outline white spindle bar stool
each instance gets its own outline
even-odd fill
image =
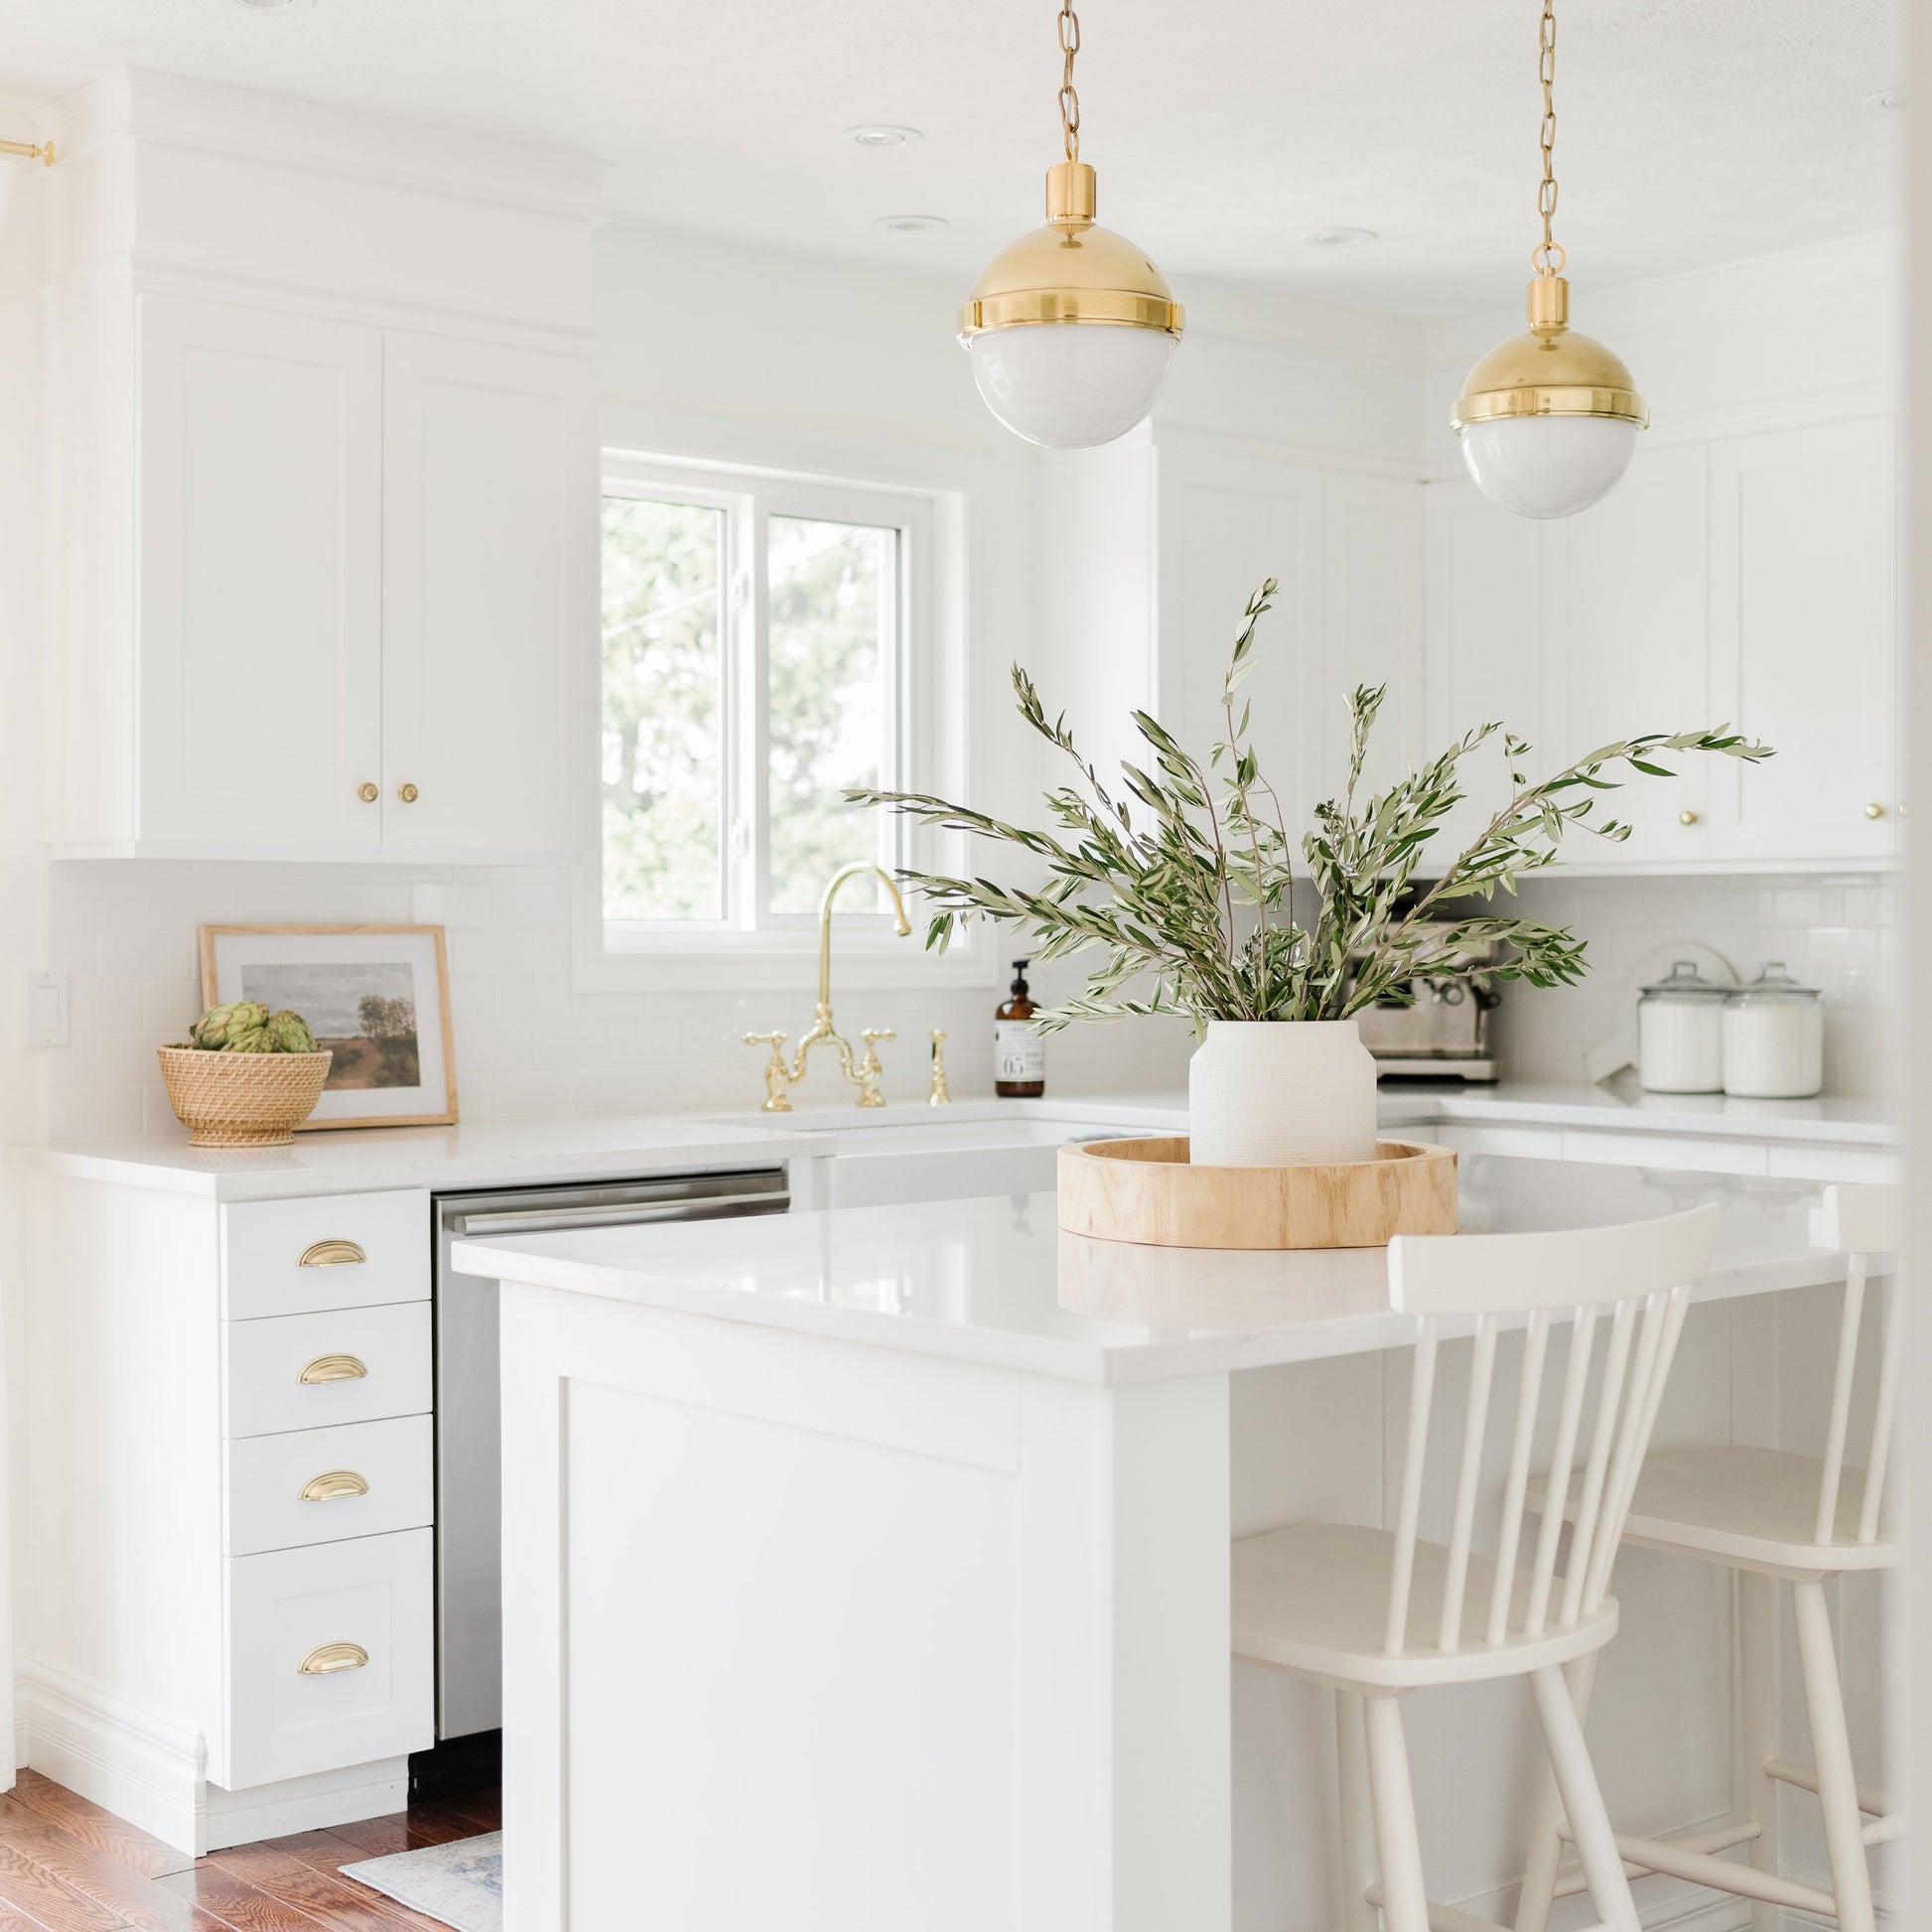
[[[1529,1676],[1557,1783],[1603,1932],[1637,1932],[1637,1917],[1562,1666],[1600,1649],[1617,1627],[1608,1577],[1694,1284],[1706,1273],[1720,1210],[1711,1205],[1655,1220],[1578,1231],[1396,1238],[1388,1251],[1393,1306],[1422,1316],[1411,1385],[1396,1530],[1299,1524],[1233,1544],[1233,1651],[1238,1658],[1327,1683],[1337,1691],[1345,1924],[1354,1932],[1381,1907],[1387,1932],[1499,1932],[1485,1921],[1427,1901],[1400,1700],[1424,1687]],[[1527,1569],[1517,1563],[1551,1331],[1565,1313],[1573,1317],[1559,1401],[1553,1465],[1567,1484],[1587,1427],[1581,1478],[1586,1507],[1563,1576],[1556,1575],[1560,1524],[1547,1518]],[[1476,1317],[1447,1546],[1418,1536],[1441,1342],[1447,1322]],[[1503,1495],[1490,1557],[1476,1556],[1479,1479],[1501,1327],[1526,1322]],[[1356,1723],[1365,1728],[1371,1831],[1354,1765]],[[1587,1399],[1597,1334],[1605,1334],[1594,1400]]]
[[[1838,1573],[1892,1568],[1903,1556],[1881,1506],[1901,1369],[1900,1276],[1894,1271],[1888,1284],[1864,1468],[1848,1465],[1854,1385],[1866,1286],[1875,1264],[1901,1248],[1905,1196],[1901,1187],[1863,1184],[1831,1186],[1813,1223],[1813,1245],[1845,1250],[1851,1256],[1840,1318],[1825,1454],[1822,1458],[1744,1446],[1668,1450],[1651,1458],[1636,1487],[1623,1534],[1629,1544],[1730,1567],[1737,1572],[1745,1817],[1736,1826],[1662,1840],[1618,1833],[1616,1849],[1632,1867],[1676,1876],[1753,1900],[1753,1932],[1777,1932],[1780,1906],[1836,1916],[1844,1932],[1874,1932],[1866,1847],[1892,1837],[1898,1824],[1882,1791],[1856,1782],[1823,1584]],[[1777,1710],[1772,1641],[1777,1580],[1792,1586],[1798,1654],[1816,1768],[1809,1769],[1775,1756]],[[1778,1873],[1777,1784],[1813,1791],[1822,1804],[1832,1886],[1829,1894]],[[1519,1904],[1516,1932],[1544,1932],[1553,1896],[1585,1887],[1582,1873],[1560,1876],[1559,1796],[1549,1790]],[[1582,1497],[1556,1472],[1530,1488],[1530,1507],[1541,1513],[1547,1494],[1571,1492],[1566,1515],[1575,1519]],[[1572,1670],[1578,1706],[1587,1716],[1593,1657]],[[1715,1853],[1741,1844],[1748,1847],[1748,1866],[1720,1859]]]

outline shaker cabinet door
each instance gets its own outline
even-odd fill
[[[1714,695],[1719,716],[1775,748],[1776,756],[1757,767],[1726,760],[1713,772],[1714,854],[1741,860],[1887,859],[1897,851],[1899,644],[1896,522],[1896,424],[1888,415],[1735,439],[1713,448]]]
[[[1426,748],[1432,759],[1479,725],[1496,722],[1534,747],[1525,773],[1541,777],[1573,756],[1549,737],[1556,720],[1550,685],[1555,659],[1548,640],[1560,620],[1561,566],[1543,523],[1513,515],[1489,502],[1466,481],[1432,483],[1425,488],[1425,634]],[[1437,877],[1508,801],[1511,788],[1499,731],[1458,763],[1463,798],[1438,829],[1420,869],[1424,877]]]
[[[383,837],[390,847],[476,857],[572,854],[594,839],[597,774],[598,469],[587,359],[418,335],[391,333],[384,338]]]
[[[380,777],[381,336],[378,330],[269,311],[149,294],[139,297],[138,825],[141,844],[283,854],[310,848],[374,847],[381,837],[381,810],[358,794]]]
[[[1640,453],[1622,481],[1601,502],[1552,527],[1553,540],[1563,548],[1564,615],[1561,659],[1552,676],[1556,721],[1536,770],[1562,765],[1601,746],[1653,732],[1675,733],[1724,722],[1728,713],[1714,709],[1710,690],[1708,454],[1703,445]],[[1654,761],[1677,774],[1666,781],[1615,766],[1609,774],[1622,788],[1597,795],[1587,823],[1611,818],[1631,825],[1630,838],[1614,844],[1576,830],[1566,836],[1566,863],[1591,866],[1692,864],[1708,857],[1713,758],[1665,756]]]

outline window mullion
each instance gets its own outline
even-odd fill
[[[770,613],[768,508],[759,497],[747,498],[750,602],[750,647],[746,657],[749,687],[748,779],[744,792],[750,829],[746,886],[748,925],[758,928],[767,924],[770,898],[770,713],[769,624]]]

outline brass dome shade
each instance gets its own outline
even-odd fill
[[[1093,324],[1154,330],[1179,339],[1185,315],[1161,271],[1132,240],[1096,224],[1097,183],[1092,166],[1064,161],[1046,171],[1046,225],[1028,232],[1000,252],[981,274],[959,316],[959,333],[962,344],[987,331],[1045,324]]]
[[[1539,275],[1529,286],[1529,330],[1496,345],[1473,366],[1452,411],[1451,426],[1458,433],[1472,424],[1516,417],[1600,417],[1648,427],[1649,410],[1624,362],[1605,345],[1569,328],[1569,283],[1559,275]]]

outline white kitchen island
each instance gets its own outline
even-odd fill
[[[1227,1548],[1241,1521],[1230,1390],[1281,1365],[1386,1357],[1412,1340],[1413,1321],[1388,1308],[1383,1250],[1267,1255],[1146,1249],[1062,1235],[1049,1193],[662,1228],[591,1230],[460,1246],[459,1267],[503,1280],[507,1932],[598,1932],[632,1923],[695,1932],[1230,1932],[1235,1805]],[[1480,1157],[1463,1163],[1463,1226],[1471,1230],[1605,1224],[1721,1197],[1726,1208],[1706,1302],[1842,1280],[1843,1260],[1807,1244],[1815,1184]],[[1349,1424],[1357,1383],[1304,1406],[1283,1494],[1342,1514],[1376,1505],[1380,1475]],[[1666,1418],[1659,1434],[1735,1426],[1734,1363],[1714,1371],[1687,1330],[1689,1373],[1724,1388]]]

